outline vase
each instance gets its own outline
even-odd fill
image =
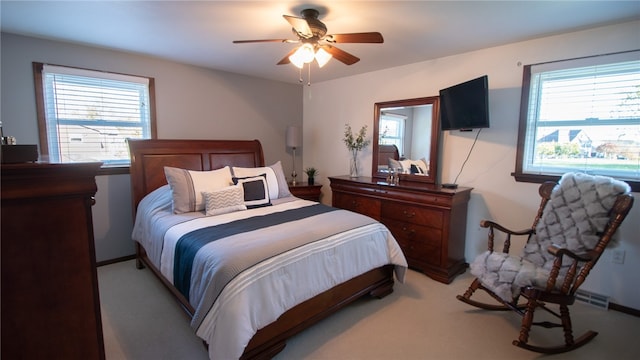
[[[315,181],[314,182],[314,177],[308,177],[308,185],[314,185]]]
[[[358,156],[358,150],[354,149],[352,151],[352,155],[350,161],[350,177],[354,178],[359,176],[358,171],[358,159],[357,154]]]

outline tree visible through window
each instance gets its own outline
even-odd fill
[[[518,141],[518,155],[515,175],[530,179],[536,175],[560,175],[571,170],[611,176],[632,182],[640,181],[640,51],[629,52],[525,66],[520,125],[521,129]]]
[[[34,63],[34,71],[37,91],[38,113],[40,132],[41,154],[48,154],[50,162],[79,162],[102,161],[106,166],[129,165],[129,155],[126,140],[130,138],[155,138],[153,78],[134,76]]]

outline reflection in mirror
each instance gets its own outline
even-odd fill
[[[430,183],[435,183],[437,176],[437,154],[439,134],[438,126],[439,112],[439,97],[426,97],[421,98],[384,102],[376,103],[374,107],[374,131],[373,152],[372,176],[385,181],[391,171],[400,173],[400,180]]]

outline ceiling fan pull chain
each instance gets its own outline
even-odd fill
[[[302,85],[303,82],[302,71],[303,68],[299,68],[299,81]]]
[[[308,64],[308,84],[306,85],[310,86],[311,84],[310,77],[311,79],[311,64]]]

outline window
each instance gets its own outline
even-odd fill
[[[126,138],[155,138],[154,79],[150,78],[35,63],[34,68],[41,153],[48,156],[50,162],[83,162],[100,161],[104,163],[104,167],[115,166],[128,166],[130,162]]]
[[[402,156],[404,153],[404,130],[407,117],[403,115],[387,113],[383,112],[380,117],[379,129],[380,135],[379,144],[388,145],[395,145]]]
[[[556,178],[566,172],[575,171],[611,176],[629,182],[636,191],[640,190],[640,50],[606,55],[525,66],[524,70],[517,159],[515,176],[518,181],[540,182]]]

